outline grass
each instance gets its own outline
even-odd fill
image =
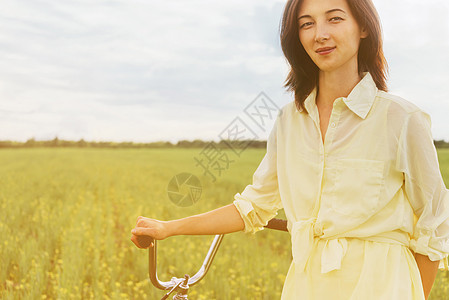
[[[0,151],[0,274],[0,299],[160,299],[164,293],[154,288],[146,281],[148,268],[147,251],[136,248],[130,240],[130,229],[134,227],[137,216],[142,215],[163,220],[170,220],[208,211],[232,202],[234,195],[251,182],[252,176],[265,151],[257,149],[246,150],[240,158],[233,155],[234,162],[214,184],[205,176],[199,176],[203,186],[203,193],[199,202],[189,207],[178,207],[169,201],[166,190],[168,182],[177,173],[188,172],[200,175],[200,169],[195,167],[193,157],[198,156],[199,149],[138,149],[116,150],[111,149],[37,148]],[[291,259],[291,243],[288,233],[264,230],[252,238],[241,232],[225,236],[211,269],[204,280],[192,288],[190,295],[192,299],[279,299]],[[181,277],[186,273],[192,275],[199,268],[214,236],[178,236],[158,242],[158,266],[160,280],[169,281],[172,276]],[[430,299],[444,299],[448,292],[449,275],[440,271]],[[449,150],[440,150],[439,154],[442,173],[447,186],[449,182]],[[281,210],[278,217],[286,218]]]

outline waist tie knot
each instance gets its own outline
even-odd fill
[[[314,246],[315,238],[319,238],[324,235],[322,224],[318,222],[317,223],[316,218],[312,218],[305,220],[301,220],[293,223],[291,228],[292,250],[293,261],[300,271],[304,271]],[[336,269],[340,269],[342,260],[347,250],[347,242],[345,238],[338,238],[334,239],[327,239],[324,246],[321,257],[321,273],[326,273]]]

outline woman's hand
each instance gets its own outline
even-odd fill
[[[170,236],[168,228],[168,222],[158,220],[140,216],[137,218],[136,227],[131,231],[132,235],[131,240],[138,248],[145,249],[153,246],[153,243],[146,247],[139,242],[139,238],[141,242],[143,237],[150,237],[156,240],[162,240]]]
[[[417,253],[411,252],[413,253],[419,269],[425,296],[425,299],[428,299],[438,271],[439,261],[431,261],[428,256]]]

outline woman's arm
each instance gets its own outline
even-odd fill
[[[131,231],[132,235],[131,239],[136,246],[140,248],[144,248],[139,242],[138,236],[149,236],[157,240],[162,240],[171,236],[180,235],[208,235],[223,234],[241,231],[245,228],[244,222],[239,212],[234,204],[230,204],[202,214],[195,215],[181,219],[169,221],[164,221],[143,217],[138,217],[135,228]]]
[[[404,175],[404,187],[405,194],[417,218],[413,230],[409,247],[415,254],[415,259],[418,265],[426,298],[429,296],[438,268],[440,260],[446,259],[449,248],[447,244],[449,237],[449,192],[445,186],[440,170],[437,151],[434,145],[431,130],[431,120],[428,114],[420,110],[417,110],[408,114],[403,126],[399,139],[396,166]]]
[[[233,203],[228,205],[224,206],[208,212],[172,221],[168,221],[168,230],[170,236],[181,235],[207,235],[224,234],[242,231],[244,228],[244,222],[237,209]]]
[[[428,299],[438,271],[439,261],[431,261],[428,256],[423,255],[418,253],[414,253],[415,259],[417,263],[420,273],[422,281],[425,297],[425,299]]]

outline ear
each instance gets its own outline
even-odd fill
[[[362,39],[368,37],[368,35],[369,35],[367,30],[365,29],[367,28],[363,28],[361,31],[361,37]]]

